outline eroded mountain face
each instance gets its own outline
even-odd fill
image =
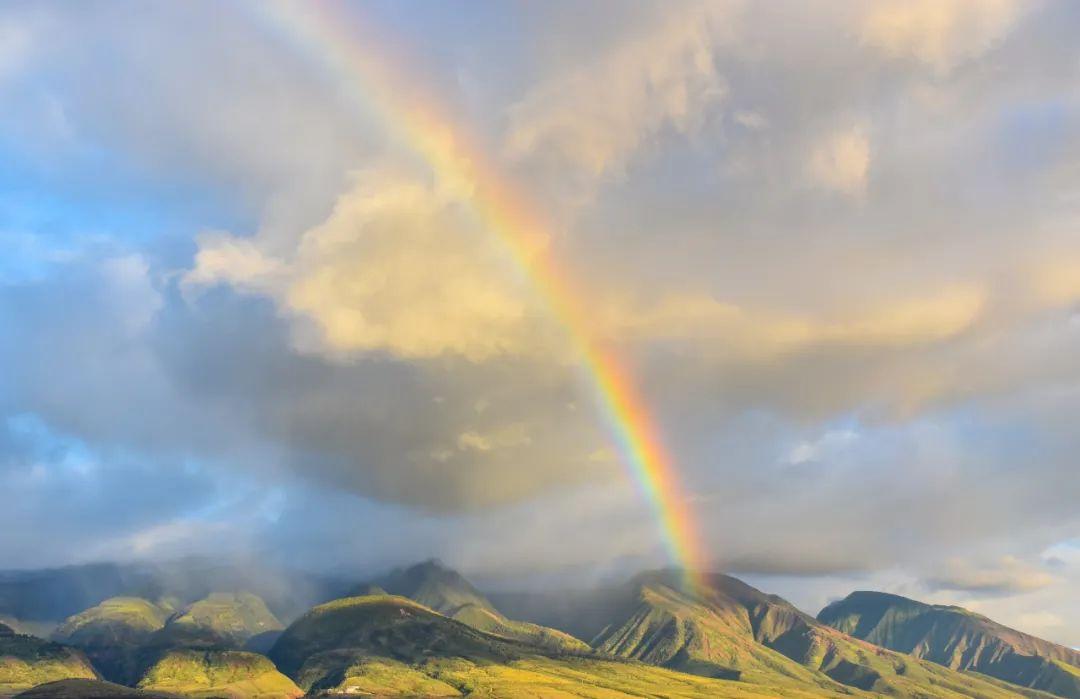
[[[877,592],[856,592],[824,608],[818,617],[821,622],[870,643],[925,659],[956,670],[979,672],[1021,686],[1045,691],[1067,697],[1080,697],[1080,652],[1026,634],[959,607],[927,604],[896,595]]]

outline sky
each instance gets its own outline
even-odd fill
[[[969,608],[1054,641],[1080,647],[1080,431],[1080,44],[1080,7],[1067,1],[939,0],[844,2],[403,2],[327,3],[337,31],[389,78],[379,92],[332,67],[328,47],[300,39],[291,23],[304,6],[233,2],[12,2],[0,5],[0,532],[2,568],[27,568],[106,560],[256,555],[315,570],[372,569],[436,556],[489,585],[585,584],[670,562],[650,502],[631,476],[566,327],[476,211],[476,191],[423,159],[398,124],[422,100],[547,222],[543,244],[557,256],[596,337],[617,350],[650,412],[683,488],[675,507],[689,515],[713,565],[813,611],[855,589],[880,589]]]

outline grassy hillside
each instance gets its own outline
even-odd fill
[[[385,657],[411,662],[433,655],[476,658],[494,662],[502,662],[520,657],[532,650],[526,646],[484,633],[442,615],[407,598],[388,595],[368,595],[337,600],[315,607],[291,625],[276,642],[269,655],[280,670],[295,678],[299,676],[305,663],[322,653],[347,649],[378,657]]]
[[[781,681],[791,686],[816,687],[831,691],[854,689],[907,697],[992,697],[1017,696],[1016,692],[973,675],[957,672],[863,642],[822,624],[778,597],[767,595],[735,579],[719,575],[711,576],[706,591],[692,592],[684,591],[680,576],[665,572],[641,575],[631,583],[637,594],[637,603],[622,620],[603,630],[593,643],[598,649],[620,657],[634,658],[693,673],[734,678],[761,684]]]
[[[49,681],[73,678],[97,679],[98,675],[84,654],[76,649],[30,636],[16,634],[0,629],[0,695],[15,693]]]
[[[828,606],[819,615],[819,621],[871,643],[906,653],[955,669],[975,671],[1016,684],[1066,697],[1080,697],[1080,652],[1030,636],[958,607],[926,604],[895,595],[875,592],[856,592],[844,599]]]
[[[757,686],[690,675],[638,663],[558,653],[549,648],[531,646],[484,633],[402,597],[370,595],[339,600],[316,607],[288,628],[270,653],[273,660],[304,689],[314,692],[409,696],[585,697],[613,697],[644,696],[693,697],[841,696],[825,690],[809,691],[795,687]]]
[[[16,695],[15,699],[177,699],[178,695],[139,690],[110,682],[100,680],[78,679],[70,679],[50,682],[40,685]]]
[[[376,594],[383,592],[409,598],[444,615],[480,630],[513,640],[548,646],[557,650],[584,652],[590,650],[587,644],[565,632],[531,623],[509,619],[493,606],[489,600],[461,575],[435,561],[428,561],[390,574],[360,587],[356,594]]]
[[[167,641],[172,640],[175,645],[183,645],[191,639],[202,641],[208,638],[219,638],[222,645],[240,647],[252,637],[269,632],[279,631],[284,627],[268,608],[261,598],[250,593],[227,593],[215,592],[187,607],[169,619],[160,636]]]
[[[164,654],[147,671],[137,685],[141,689],[172,693],[192,697],[234,697],[238,699],[280,699],[300,696],[304,693],[287,677],[280,673],[269,660],[259,654],[237,651],[174,650]]]
[[[138,657],[141,646],[146,643],[153,633],[163,627],[169,611],[145,599],[134,597],[114,597],[68,618],[53,634],[54,640],[82,648],[105,679],[125,684],[132,684],[137,678],[139,661]]]

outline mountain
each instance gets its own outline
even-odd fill
[[[15,695],[14,699],[178,699],[177,695],[139,690],[102,680],[76,679],[67,679],[45,683]]]
[[[623,584],[579,594],[555,593],[496,597],[500,608],[457,572],[431,560],[369,581],[350,596],[315,605],[285,629],[263,598],[248,591],[211,592],[187,604],[161,597],[113,596],[71,615],[54,631],[53,642],[23,635],[0,622],[0,696],[54,680],[38,696],[116,696],[96,673],[158,696],[293,698],[307,692],[318,695],[587,697],[867,697],[884,695],[925,699],[1045,699],[1077,696],[1078,653],[1018,632],[958,608],[932,606],[880,593],[857,593],[823,611],[819,620],[732,577],[712,573],[692,587],[678,571],[665,570],[642,573]],[[268,658],[249,650],[270,645]],[[196,590],[191,579],[177,586]]]
[[[365,584],[354,591],[354,595],[387,593],[408,598],[440,613],[477,629],[505,638],[568,652],[587,652],[591,649],[586,643],[565,632],[531,623],[513,620],[506,617],[481,593],[459,573],[432,560],[399,570]]]
[[[132,567],[106,563],[29,571],[0,571],[0,613],[24,621],[57,621],[77,613],[110,597],[122,594],[124,589],[142,587],[146,582],[141,572]]]
[[[178,694],[188,697],[223,697],[239,699],[291,699],[304,693],[287,677],[280,673],[268,659],[255,653],[235,651],[174,650],[165,653],[148,669],[138,684],[139,689]]]
[[[976,671],[1015,684],[1045,691],[1064,697],[1080,697],[1080,652],[1025,634],[959,607],[927,604],[896,595],[877,592],[856,592],[820,611],[818,618],[821,622],[866,641],[955,669]]]
[[[56,630],[54,638],[83,648],[106,678],[128,686],[137,684],[143,689],[194,696],[262,697],[266,699],[298,696],[303,693],[263,656],[238,649],[254,639],[281,632],[283,626],[257,595],[242,593],[212,593],[178,611],[137,597],[114,597],[70,617]]]
[[[0,695],[17,692],[50,681],[73,678],[97,679],[98,675],[85,655],[76,649],[34,637],[15,633],[7,625],[0,625]]]
[[[164,627],[171,610],[137,597],[113,597],[68,618],[53,634],[53,640],[81,648],[107,680],[124,684],[132,684],[138,678],[140,649],[150,638],[153,633]]]
[[[260,597],[247,592],[231,593],[215,592],[189,605],[169,618],[167,622],[149,641],[151,645],[161,647],[240,648],[251,639],[262,634],[277,632],[285,628]]]
[[[161,600],[172,597],[183,602],[198,600],[216,591],[236,592],[247,591],[260,596],[278,619],[292,619],[317,603],[340,597],[354,584],[353,580],[315,574],[266,564],[256,560],[225,562],[199,557],[190,557],[171,561],[124,564],[103,563],[36,570],[0,571],[0,619],[11,618],[23,630],[46,634],[59,622],[112,597],[139,597],[150,600]]]
[[[608,597],[621,600],[611,621],[591,642],[597,651],[697,674],[738,680],[749,683],[813,688],[826,692],[864,691],[906,697],[994,697],[1017,696],[1016,692],[1004,686],[871,645],[824,625],[777,596],[768,595],[734,578],[717,574],[708,576],[703,590],[688,590],[681,575],[671,570],[642,574]]]
[[[401,596],[367,595],[337,600],[315,607],[287,628],[270,653],[271,659],[305,691],[383,696],[390,696],[609,697],[663,696],[693,698],[717,697],[840,696],[832,692],[750,685],[689,675],[638,663],[581,655],[561,654],[548,647],[531,645],[480,631]]]

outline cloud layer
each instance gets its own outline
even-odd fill
[[[436,7],[378,3],[341,10],[379,28],[407,56],[415,81],[437,87],[460,132],[474,137],[505,177],[553,220],[550,245],[583,296],[596,336],[616,347],[634,373],[689,491],[691,508],[719,567],[766,579],[810,607],[863,582],[975,607],[1076,646],[1080,613],[1065,597],[1078,573],[1074,415],[1080,408],[1080,173],[1079,12],[1068,3],[882,2],[798,7],[756,3],[643,3],[614,12],[556,3],[530,8],[469,8],[464,18]],[[657,526],[623,463],[573,346],[544,297],[484,226],[466,189],[445,181],[380,123],[347,102],[333,77],[242,8],[206,3],[121,9],[14,3],[0,14],[0,147],[0,233],[9,252],[0,269],[0,484],[12,497],[0,525],[27,531],[0,550],[11,566],[202,551],[261,550],[318,567],[340,561],[390,563],[435,554],[495,581],[665,562]]]

